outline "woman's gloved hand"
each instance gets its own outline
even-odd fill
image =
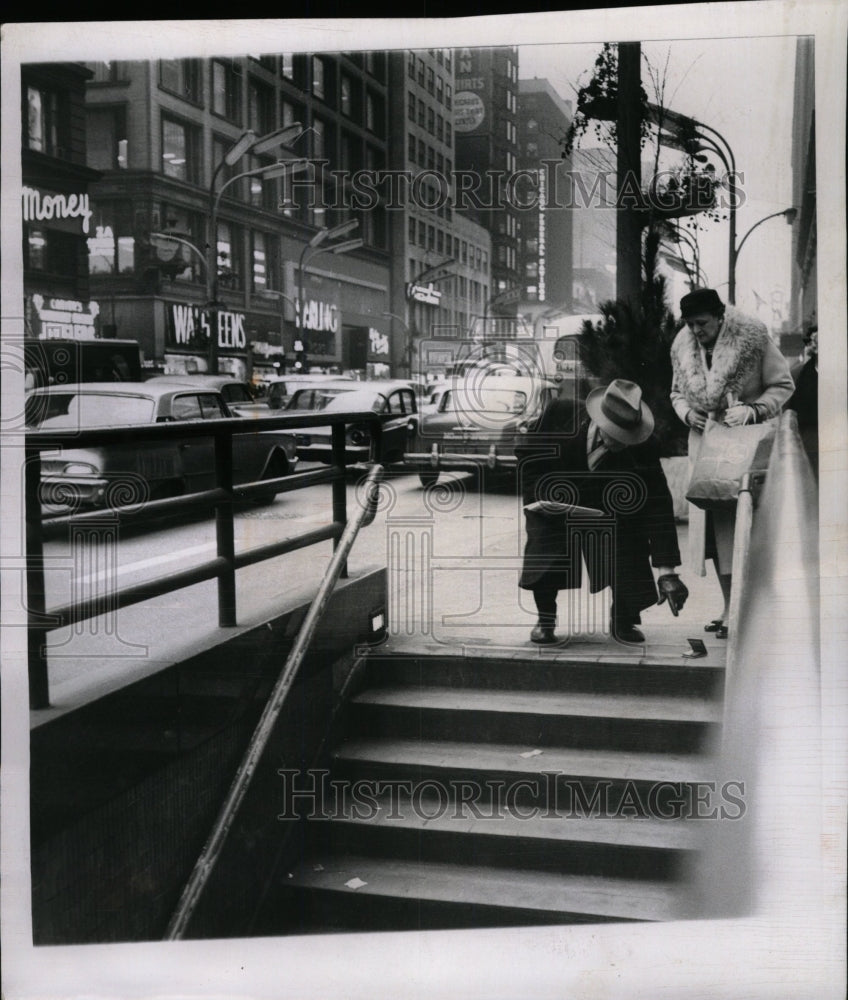
[[[658,579],[657,584],[659,595],[657,604],[662,604],[667,600],[672,614],[676,617],[685,604],[689,593],[688,589],[675,573],[662,574]]]

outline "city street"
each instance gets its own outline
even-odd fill
[[[471,473],[445,474],[438,485],[426,492],[415,475],[390,472],[382,487],[377,519],[360,533],[348,562],[351,578],[388,564],[388,648],[436,649],[446,646],[494,652],[518,650],[546,655],[607,656],[682,655],[688,636],[708,638],[709,657],[696,662],[709,665],[724,654],[725,644],[704,636],[703,625],[719,607],[718,589],[714,577],[698,578],[680,569],[691,598],[676,620],[665,607],[650,608],[643,617],[648,647],[622,646],[608,637],[609,592],[589,596],[588,591],[560,596],[558,635],[568,642],[541,650],[527,641],[536,616],[531,593],[516,587],[525,537],[520,505],[506,484],[479,491]],[[49,667],[52,704],[57,711],[155,671],[230,634],[217,628],[215,582],[207,582],[49,634]],[[74,557],[66,542],[55,539],[47,543],[47,608],[96,594],[108,595],[109,587],[137,584],[212,558],[215,550],[214,520],[196,519],[149,531],[119,531],[117,546],[87,546]],[[327,542],[239,570],[237,577],[238,628],[250,627],[312,599],[331,554],[331,543]],[[271,506],[238,510],[235,519],[236,553],[330,523],[330,488],[319,486],[280,495]],[[430,534],[433,551],[427,565],[412,539]],[[348,482],[348,515],[360,501],[354,472]],[[685,552],[686,526],[678,526],[681,550]]]

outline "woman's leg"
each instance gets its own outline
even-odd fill
[[[724,603],[724,608],[721,616],[721,620],[726,626],[728,621],[731,590],[732,575],[729,573],[722,573],[716,562],[716,572],[721,590]]]

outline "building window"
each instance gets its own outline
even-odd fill
[[[271,266],[271,255],[269,251],[269,246],[272,242],[272,238],[261,232],[253,232],[252,237],[253,244],[252,253],[252,290],[258,292],[274,288]]]
[[[281,75],[285,78],[292,80],[294,79],[294,57],[292,52],[287,52],[280,55],[280,69]]]
[[[426,154],[427,148],[425,143],[423,139],[418,139],[418,162],[420,166],[424,167],[426,164]]]
[[[94,204],[90,230],[91,234],[87,239],[89,274],[103,274],[132,273],[134,269],[134,256],[135,242],[133,234],[130,205],[126,202],[104,202]]]
[[[382,101],[378,96],[369,92],[366,95],[366,107],[365,124],[367,129],[377,135],[382,135]]]
[[[461,261],[463,264],[467,264],[468,249],[468,245],[466,241],[462,241],[461,246]]]
[[[444,234],[442,230],[438,230],[437,235],[436,248],[438,253],[444,253]]]
[[[436,135],[439,141],[444,141],[444,120],[441,114],[436,116]]]
[[[235,62],[230,60],[224,61],[215,60],[212,64],[212,108],[214,113],[231,121],[237,122],[240,117],[241,78],[239,68]]]
[[[431,135],[435,133],[435,113],[433,108],[427,108],[427,128]]]
[[[418,113],[417,122],[420,127],[425,127],[426,119],[426,107],[422,99],[418,99]]]
[[[259,136],[272,131],[274,119],[274,93],[271,88],[261,83],[252,80],[249,85],[248,104],[248,124]]]
[[[312,93],[321,99],[325,98],[325,73],[323,60],[317,56],[313,56],[312,61]]]
[[[119,62],[114,61],[99,61],[90,64],[94,73],[93,82],[104,83],[115,82],[120,79],[119,72]]]
[[[294,123],[297,119],[296,109],[289,101],[281,101],[281,127],[286,127]]]
[[[352,115],[352,97],[353,83],[350,77],[342,74],[340,84],[340,109],[343,114],[349,117]]]
[[[219,281],[226,287],[237,289],[242,288],[242,279],[240,233],[239,229],[228,222],[219,220],[217,238],[217,262]]]
[[[206,234],[204,217],[198,213],[189,212],[182,208],[167,204],[161,204],[161,227],[163,232],[171,233],[186,240],[197,248],[196,251],[182,244],[176,244],[170,259],[181,261],[184,265],[183,270],[175,274],[174,280],[193,282],[205,281],[205,258],[201,249],[205,245]]]
[[[247,179],[250,205],[269,211],[274,211],[276,207],[276,201],[277,185],[274,179],[263,180],[261,176],[255,175]],[[272,165],[274,161],[271,157],[257,157],[251,156],[249,169],[253,170]]]
[[[435,249],[435,230],[433,226],[428,226],[427,239],[427,249]]]
[[[415,80],[415,68],[416,58],[413,52],[409,50],[407,60],[408,75],[411,79]]]
[[[113,107],[103,106],[89,106],[86,112],[86,155],[87,165],[95,170],[108,171],[128,168],[128,144],[126,128],[126,108],[122,105]]]
[[[312,148],[313,158],[317,160],[325,158],[326,147],[325,140],[325,124],[321,119],[313,118],[312,127]]]
[[[441,76],[436,76],[436,94],[437,100],[442,104],[444,100],[444,82]]]
[[[427,89],[432,96],[435,92],[435,75],[433,67],[427,67]]]
[[[217,188],[219,192],[229,181],[246,168],[242,164],[228,165],[223,162],[227,153],[232,146],[232,141],[222,137],[213,137],[212,147],[213,169],[222,164],[219,174]],[[237,181],[226,188],[226,198],[237,198],[241,196],[242,181]]]
[[[193,183],[198,183],[200,174],[199,131],[194,127],[162,116],[162,171],[166,176]]]
[[[444,175],[444,158],[442,153],[436,153],[436,169],[439,174]]]
[[[444,62],[445,68],[449,71],[451,70],[452,62],[451,50],[445,48],[444,53]]]
[[[192,59],[159,60],[159,86],[192,102],[199,103],[201,98],[200,67],[200,61]]]
[[[415,244],[416,240],[416,220],[411,217],[408,220],[408,240],[410,244]]]
[[[24,225],[24,256],[25,268],[29,270],[66,276],[78,273],[79,239],[74,234]]]
[[[413,164],[416,160],[416,138],[412,133],[408,133],[408,158]]]
[[[422,246],[422,247],[426,246],[426,224],[422,221],[419,220],[418,225],[418,244]]]
[[[385,82],[385,54],[381,52],[370,51],[366,53],[366,69],[374,78],[382,82]]]
[[[408,119],[414,123],[416,115],[416,99],[411,90],[408,94]]]
[[[445,86],[445,104],[448,109],[452,109],[452,85],[448,83]]]
[[[56,92],[31,86],[26,87],[26,112],[23,118],[26,129],[26,143],[28,148],[53,156],[58,156],[64,153],[64,144],[62,140],[63,125],[60,116],[61,109],[59,96]]]
[[[423,87],[425,83],[425,65],[423,59],[419,57],[417,60],[417,81],[419,85]]]

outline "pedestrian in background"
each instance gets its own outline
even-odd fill
[[[607,386],[593,390],[585,401],[586,416],[575,429],[573,402],[558,397],[547,406],[537,426],[517,450],[524,503],[537,509],[525,510],[527,538],[519,587],[532,590],[539,618],[529,638],[536,644],[556,643],[557,593],[582,587],[582,554],[593,594],[609,586],[612,590],[611,632],[619,642],[644,643],[640,611],[667,600],[675,616],[689,593],[674,571],[680,560],[672,500],[659,457],[658,445],[652,436],[654,420],[637,384],[619,378]],[[595,531],[583,531],[549,501],[568,496],[575,505],[615,514],[612,550],[598,545]],[[625,500],[616,508],[610,498],[617,495]],[[652,563],[659,577],[656,584],[651,569]],[[574,545],[574,529],[580,542]]]
[[[685,325],[676,336],[671,348],[673,375],[671,401],[677,415],[690,429],[688,447],[691,474],[708,416],[730,427],[763,422],[777,415],[792,393],[793,383],[787,361],[772,341],[764,323],[724,304],[715,289],[695,289],[680,300],[680,309]],[[723,609],[720,616],[704,626],[705,630],[726,638],[732,575],[732,555],[735,512],[723,510],[705,511],[689,505],[689,540],[692,568],[700,575],[705,575],[704,561],[707,557],[714,562],[723,598]]]
[[[817,326],[813,326],[805,338],[805,346],[803,358],[791,371],[795,382],[795,389],[785,408],[795,410],[797,414],[799,433],[805,450],[809,458],[815,478],[818,479],[818,371]]]

